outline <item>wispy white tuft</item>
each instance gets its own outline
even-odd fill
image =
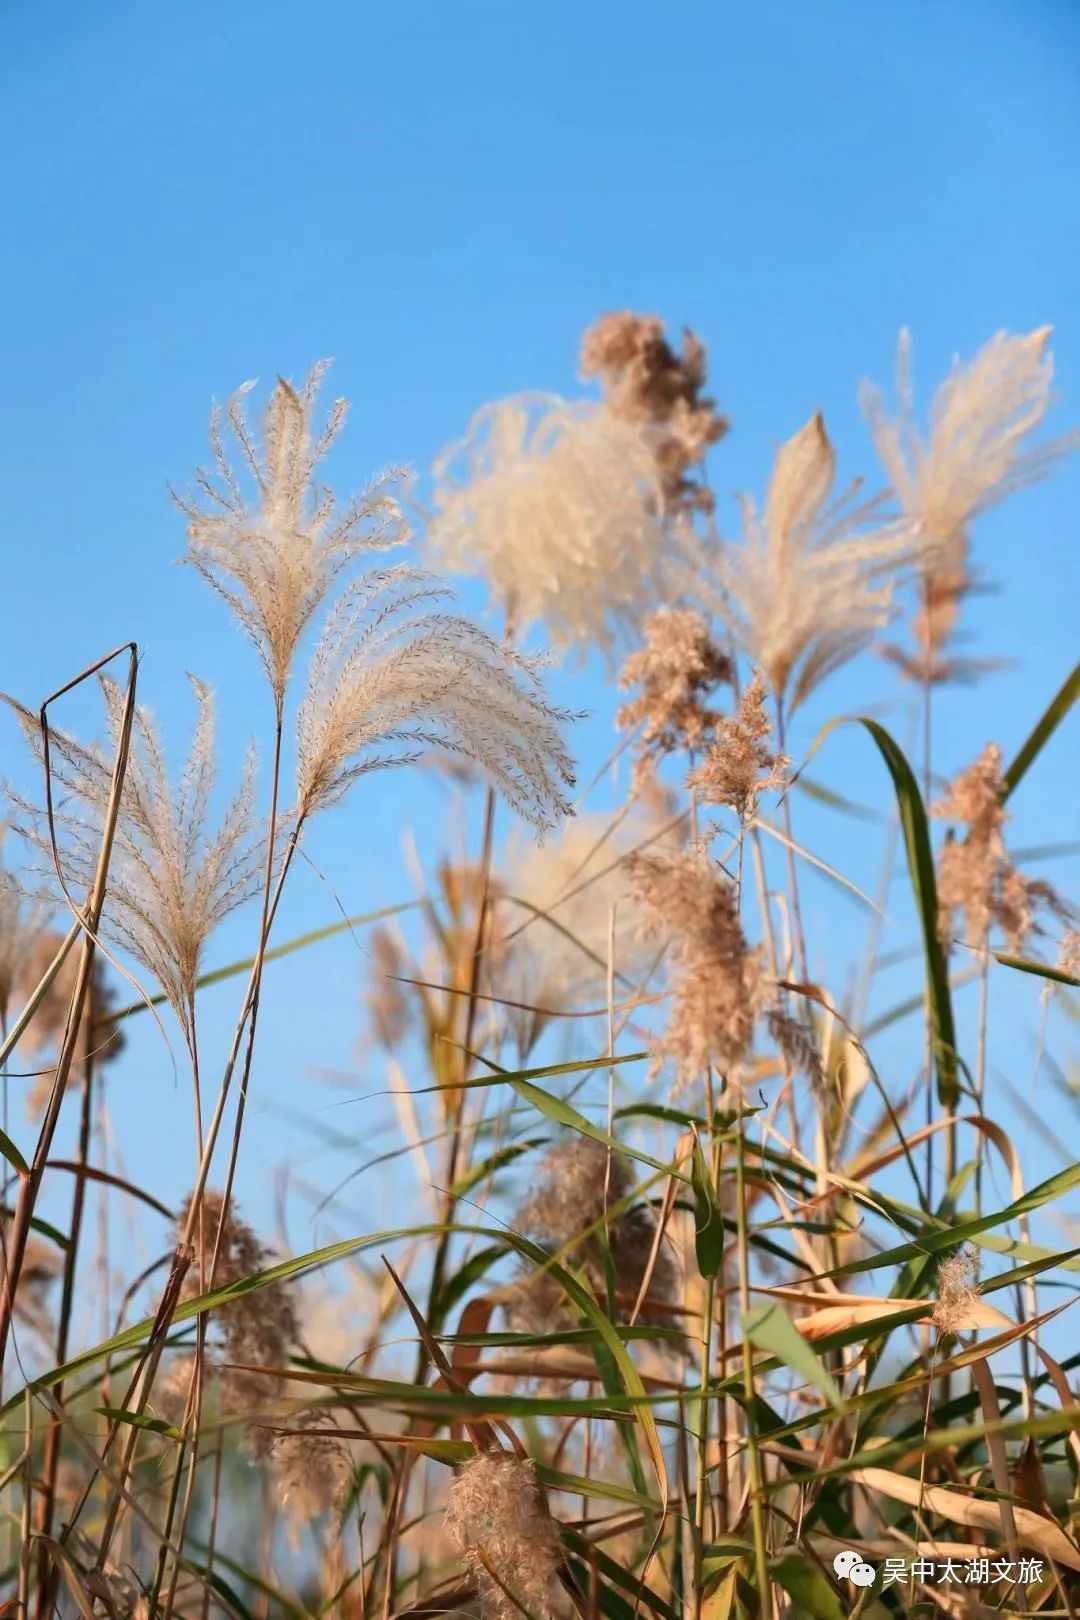
[[[346,588],[327,621],[315,653],[307,693],[298,717],[298,813],[302,818],[340,799],[354,781],[372,771],[411,762],[427,748],[449,751],[480,764],[517,813],[542,830],[570,811],[564,790],[573,783],[573,764],[560,735],[560,724],[569,717],[547,703],[533,662],[504,647],[471,623],[438,607],[451,593],[426,573],[403,566],[373,571]]]
[[[906,329],[900,333],[897,362],[897,413],[891,418],[879,388],[863,385],[862,401],[881,460],[924,555],[939,553],[964,536],[971,520],[1006,497],[1013,490],[1043,478],[1061,458],[1080,443],[1077,433],[1034,447],[1028,439],[1042,421],[1051,401],[1053,362],[1047,347],[1052,328],[1046,325],[1020,337],[1001,332],[991,339],[965,368],[957,364],[933,397],[927,439],[922,438],[917,427],[911,372],[911,341]]]
[[[834,500],[835,454],[822,418],[818,412],[777,452],[762,514],[749,497],[742,497],[744,536],[741,544],[724,542],[704,556],[703,591],[711,606],[726,620],[738,644],[763,673],[775,695],[793,708],[830,674],[861,650],[892,617],[892,573],[904,556],[908,541],[906,525],[881,520],[879,500],[853,504],[854,489]]]
[[[142,706],[136,710],[111,864],[104,918],[105,930],[154,976],[189,1035],[192,1003],[205,942],[220,922],[256,890],[263,849],[253,821],[254,757],[249,752],[239,786],[216,829],[209,828],[210,802],[216,778],[213,699],[209,687],[191,677],[199,711],[187,764],[175,788],[170,784],[163,747],[153,716]],[[55,730],[50,733],[50,760],[57,808],[54,819],[64,882],[81,898],[92,886],[111,788],[112,762],[104,753]],[[26,819],[22,829],[52,872],[51,842],[46,817],[24,801],[14,800]],[[121,730],[125,699],[118,684],[102,677],[109,733],[114,747]],[[44,757],[37,717],[15,703],[22,730],[40,762]]]
[[[243,404],[254,383],[243,384],[223,409],[215,404],[210,418],[210,440],[215,464],[213,472],[197,469],[195,495],[174,497],[187,518],[188,551],[182,560],[195,566],[230,607],[256,646],[280,706],[299,640],[342,570],[360,556],[402,543],[408,534],[391,488],[395,475],[385,474],[351,500],[339,505],[331,489],[316,482],[316,471],[345,424],[347,401],[336,399],[321,430],[314,423],[317,390],[330,361],[317,363],[299,390],[280,377],[271,392],[263,417],[261,446],[247,421]],[[241,457],[239,471],[231,464],[225,449],[225,429],[231,430]]]
[[[630,635],[665,595],[668,583],[660,476],[647,424],[624,418],[603,404],[571,403],[556,396],[522,394],[484,407],[473,419],[463,437],[434,463],[436,515],[428,531],[435,554],[454,572],[476,572],[487,579],[493,598],[519,628],[542,622],[554,646],[584,654],[594,645],[607,652]]]

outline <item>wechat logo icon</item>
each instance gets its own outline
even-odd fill
[[[837,1554],[833,1560],[833,1568],[838,1579],[846,1580],[860,1588],[871,1587],[875,1578],[874,1567],[864,1561],[858,1552],[848,1549]]]

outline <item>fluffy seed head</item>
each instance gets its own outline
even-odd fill
[[[573,404],[554,396],[519,395],[485,407],[472,420],[463,439],[446,450],[434,464],[436,514],[428,533],[435,553],[452,572],[477,572],[486,578],[494,598],[518,628],[541,622],[554,646],[584,655],[593,646],[608,653],[634,631],[658,599],[663,599],[670,576],[661,519],[662,491],[647,429],[601,405]]]
[[[637,894],[647,913],[646,929],[650,937],[671,939],[671,1009],[665,1031],[653,1042],[654,1074],[667,1058],[674,1062],[679,1084],[700,1082],[710,1063],[732,1083],[749,1047],[757,1017],[769,1001],[758,950],[749,948],[738,917],[733,887],[700,849],[669,857],[644,855],[631,866]]]
[[[558,1610],[557,1574],[561,1561],[557,1530],[541,1494],[532,1461],[509,1453],[480,1453],[458,1469],[446,1499],[445,1525],[477,1587],[485,1615],[492,1620],[521,1620],[522,1609],[536,1620],[553,1620]]]
[[[968,533],[972,521],[1017,489],[1040,480],[1080,442],[1078,432],[1035,447],[1029,441],[1050,407],[1053,364],[1047,345],[1052,328],[1043,327],[1021,336],[1000,332],[963,368],[958,361],[933,398],[927,438],[923,439],[917,426],[911,372],[911,342],[906,330],[900,333],[897,362],[897,411],[891,417],[880,390],[864,384],[862,402],[879,455],[910,526],[921,574],[921,607],[913,623],[917,650],[912,655],[892,647],[888,653],[912,678],[938,681],[970,677],[986,664],[947,656],[946,645],[955,630],[961,602],[972,586]]]
[[[1040,904],[1061,917],[1066,911],[1052,888],[1041,880],[1028,880],[1009,862],[1002,831],[1008,818],[1003,804],[1004,784],[1001,771],[1001,750],[989,743],[977,760],[957,776],[932,812],[940,818],[967,825],[967,832],[959,840],[950,833],[938,856],[938,897],[942,940],[947,946],[955,931],[957,913],[962,917],[967,941],[976,949],[985,950],[991,930],[995,926],[1003,932],[1010,950],[1018,951],[1031,932],[1037,931],[1036,912]]]
[[[939,1264],[937,1275],[936,1300],[932,1320],[941,1333],[953,1333],[964,1319],[967,1312],[976,1301],[979,1264],[977,1251],[970,1244],[965,1246]]]
[[[854,490],[834,501],[835,455],[820,413],[815,415],[777,453],[762,514],[747,496],[742,499],[744,537],[741,544],[722,543],[708,553],[688,536],[687,545],[703,569],[703,589],[710,606],[726,619],[739,645],[762,671],[773,693],[794,708],[823,680],[866,646],[892,615],[892,575],[909,546],[906,524],[881,521],[878,500],[853,505]]]
[[[729,425],[712,400],[702,396],[706,378],[706,349],[689,330],[684,329],[681,353],[676,353],[664,336],[660,319],[624,311],[604,315],[585,332],[581,347],[580,365],[582,377],[600,379],[608,406],[616,414],[650,427],[667,512],[712,511],[712,492],[692,475],[692,469],[700,462],[707,448],[725,435]]]
[[[639,689],[638,695],[619,710],[616,724],[622,729],[641,728],[635,743],[634,785],[639,786],[652,775],[659,760],[670,753],[704,748],[712,737],[718,717],[705,700],[718,684],[731,681],[733,672],[730,658],[714,643],[705,620],[693,610],[659,609],[644,622],[645,645],[626,659],[619,682],[621,690]]]
[[[221,1339],[214,1361],[223,1409],[254,1418],[263,1406],[283,1393],[283,1379],[272,1370],[282,1368],[299,1331],[291,1287],[285,1282],[277,1281],[232,1299],[212,1313]],[[224,1203],[221,1194],[208,1190],[203,1195],[201,1213],[194,1226],[195,1258],[184,1283],[184,1298],[196,1297],[209,1282],[216,1245],[219,1260],[213,1274],[215,1288],[228,1286],[265,1269],[274,1256],[249,1226],[237,1217],[231,1203],[223,1215]],[[255,1454],[264,1455],[270,1440],[266,1432],[252,1425],[247,1434]],[[190,1208],[188,1199],[177,1218],[177,1234],[184,1232]],[[251,1366],[269,1371],[250,1371]]]
[[[756,676],[741,695],[734,716],[720,719],[702,764],[687,777],[687,785],[705,804],[728,805],[734,808],[741,819],[752,817],[756,811],[758,798],[763,791],[780,790],[784,785],[787,759],[771,751],[766,743],[772,729],[765,705],[765,686],[760,674]]]
[[[573,766],[558,729],[570,717],[546,703],[534,662],[497,643],[480,628],[436,606],[449,593],[426,574],[409,567],[371,571],[344,591],[326,623],[315,653],[307,693],[298,716],[298,812],[301,818],[340,799],[354,781],[374,770],[411,762],[428,747],[449,752],[480,764],[518,814],[542,830],[570,812],[564,789],[573,782]]]
[[[330,489],[316,481],[317,470],[344,425],[348,403],[336,399],[322,428],[315,425],[316,396],[329,361],[317,363],[300,389],[280,377],[270,395],[263,417],[261,445],[248,422],[243,403],[254,384],[243,384],[223,409],[215,405],[209,422],[214,471],[196,470],[194,495],[174,497],[186,517],[188,549],[182,560],[194,566],[225,600],[256,647],[279,706],[282,701],[298,642],[341,572],[360,556],[404,542],[407,530],[391,490],[396,474],[385,474],[356,497],[340,505]],[[225,446],[226,430],[232,431],[239,454],[239,470],[230,463]]]
[[[605,1003],[611,950],[617,985],[635,986],[647,976],[656,953],[641,937],[641,914],[632,891],[629,864],[635,850],[665,838],[664,830],[645,816],[631,814],[616,824],[600,814],[574,818],[541,847],[520,838],[511,838],[497,863],[498,904],[491,960],[493,980],[500,997],[542,1008],[597,1006]]]
[[[663,1243],[655,1248],[656,1223],[650,1208],[639,1202],[618,1210],[633,1188],[633,1176],[628,1161],[591,1138],[572,1135],[550,1149],[538,1169],[538,1184],[512,1217],[514,1229],[558,1251],[567,1250],[566,1263],[583,1270],[601,1298],[607,1293],[601,1234],[597,1229],[608,1210],[607,1239],[614,1271],[617,1302],[622,1316],[628,1316],[635,1306],[644,1279],[649,1277],[640,1317],[650,1321],[656,1308],[672,1301],[676,1286],[675,1267]],[[517,1331],[544,1331],[567,1314],[567,1300],[548,1272],[540,1270],[527,1273],[517,1284],[507,1313],[511,1324]]]
[[[156,978],[189,1036],[191,1007],[205,943],[216,926],[257,889],[261,852],[253,821],[254,761],[250,753],[237,791],[215,831],[208,826],[209,804],[216,778],[213,699],[209,689],[191,676],[199,710],[188,762],[175,788],[170,783],[160,736],[152,714],[140,706],[136,711],[111,862],[104,918],[105,930]],[[62,868],[67,886],[84,895],[92,885],[111,790],[112,754],[84,746],[61,732],[50,733],[50,759],[54,782],[67,791],[68,803],[55,814]],[[49,827],[42,813],[12,795],[25,820],[24,833],[38,850],[43,867],[53,870]],[[119,685],[107,677],[102,681],[110,739],[114,748],[123,723],[124,697]],[[43,760],[38,718],[14,704],[31,749]]]
[[[323,1409],[313,1409],[299,1414],[290,1422],[290,1432],[277,1433],[271,1444],[268,1455],[275,1494],[279,1503],[286,1511],[295,1545],[297,1531],[322,1514],[340,1511],[349,1489],[353,1471],[347,1445],[336,1435],[334,1414]]]

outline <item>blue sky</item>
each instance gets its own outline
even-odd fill
[[[731,490],[760,488],[775,446],[821,406],[849,474],[874,472],[854,394],[863,375],[888,382],[898,327],[911,326],[922,400],[957,353],[968,357],[994,331],[1055,323],[1061,428],[1080,421],[1080,90],[1075,73],[1080,14],[1068,0],[958,0],[944,8],[910,0],[671,4],[662,13],[642,0],[520,6],[189,1],[183,6],[8,2],[0,26],[0,137],[4,147],[1,344],[10,397],[1,444],[5,607],[0,686],[33,703],[111,645],[134,637],[145,651],[141,688],[180,753],[192,717],[182,672],[191,667],[218,687],[227,757],[268,719],[254,656],[192,573],[171,567],[183,537],[166,491],[204,455],[207,405],[247,378],[301,373],[317,356],[336,356],[333,385],[355,403],[333,470],[346,489],[386,462],[425,467],[485,400],[524,388],[574,392],[578,334],[602,310],[629,305],[693,327],[708,344],[714,390],[735,424],[710,467],[727,516]],[[991,735],[1012,752],[1076,656],[1078,462],[980,524],[978,559],[1001,590],[971,608],[979,650],[1018,661],[1019,671],[943,700],[938,731],[942,767],[967,762]],[[286,1155],[279,1107],[326,1101],[312,1073],[353,1064],[362,958],[349,942],[295,960],[288,1006],[269,997],[242,1197],[261,1219],[272,1216],[266,1168]],[[399,825],[411,814],[429,841],[445,801],[428,785],[384,778],[317,834],[310,853],[327,880],[304,871],[282,920],[284,934],[409,896]],[[188,1106],[148,1020],[117,1071],[113,1097],[128,1158],[165,1142],[163,1178],[174,1197],[188,1176]],[[1072,836],[1062,784],[1077,798],[1075,720],[1016,803],[1024,842]],[[577,733],[587,776],[611,742],[611,700],[595,671],[555,677],[557,695],[595,714]],[[838,734],[827,760],[855,798],[883,805],[881,772],[862,741]],[[834,966],[857,951],[856,916],[822,887],[807,902]],[[874,846],[809,814],[804,825],[872,882]],[[1030,995],[1014,1019],[1018,1084],[1029,1084]],[[803,742],[853,691],[839,682],[805,716]],[[223,1039],[233,1002],[221,991],[209,1006],[208,1039]],[[14,727],[3,723],[3,771],[26,779]],[[854,696],[885,699],[890,683],[871,665]],[[245,950],[241,926],[211,950],[215,962]]]

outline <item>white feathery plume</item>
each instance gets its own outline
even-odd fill
[[[245,416],[244,401],[254,384],[243,384],[223,409],[215,404],[209,424],[215,471],[196,470],[197,493],[191,497],[173,496],[188,519],[186,562],[193,565],[226,601],[256,646],[280,708],[298,643],[341,571],[360,556],[403,543],[408,534],[397,502],[389,492],[396,473],[385,473],[354,498],[339,506],[331,489],[316,482],[315,473],[345,424],[347,401],[335,400],[323,429],[315,430],[314,407],[320,382],[330,362],[318,362],[300,389],[279,377],[264,411],[261,447]],[[224,428],[230,428],[240,450],[244,474],[254,489],[249,498],[225,451]]]
[[[516,812],[541,830],[571,811],[564,790],[573,783],[573,763],[560,737],[559,724],[568,717],[545,701],[534,662],[497,643],[483,630],[436,605],[453,593],[423,571],[406,565],[369,572],[345,590],[329,617],[315,651],[307,692],[298,716],[298,819],[339,800],[355,780],[371,771],[413,762],[426,748],[444,749],[481,765]]]
[[[643,618],[664,598],[670,578],[660,476],[648,424],[626,419],[604,404],[569,402],[557,396],[521,394],[484,407],[474,416],[463,438],[434,462],[436,515],[428,529],[435,555],[452,571],[481,573],[509,620],[520,629],[541,622],[554,646],[584,654],[594,645],[607,653],[634,633]]]
[[[1043,419],[1050,404],[1054,364],[1047,345],[1053,328],[1046,325],[1020,337],[1002,331],[989,340],[965,368],[956,362],[950,376],[939,386],[931,406],[928,435],[924,442],[916,424],[911,368],[911,340],[907,329],[900,331],[897,360],[897,413],[890,418],[881,390],[865,382],[860,396],[878,452],[923,557],[946,552],[955,541],[964,539],[971,520],[1005,498],[1011,491],[1042,479],[1061,458],[1080,444],[1078,432],[1032,447],[1027,440]]]
[[[254,756],[249,752],[238,788],[216,829],[208,827],[209,808],[216,777],[213,698],[209,687],[190,676],[199,711],[187,763],[176,787],[171,787],[158,729],[151,713],[141,705],[136,711],[115,836],[103,928],[155,977],[190,1038],[190,1013],[205,943],[216,926],[257,889],[262,850],[253,822]],[[64,884],[79,896],[91,888],[113,780],[110,765],[103,752],[55,730],[49,732],[52,779],[66,794],[53,816]],[[52,873],[52,848],[47,818],[24,800],[11,795],[26,819],[21,829]],[[102,676],[109,733],[114,745],[123,723],[124,695],[116,682]],[[44,761],[38,717],[14,703],[24,733],[39,762]]]
[[[837,500],[832,498],[836,456],[821,414],[817,413],[776,453],[763,513],[748,496],[741,497],[744,537],[742,544],[723,542],[707,554],[691,540],[691,552],[704,566],[703,592],[713,608],[725,619],[740,647],[763,673],[774,695],[793,710],[821,681],[859,652],[892,617],[892,574],[910,546],[906,524],[881,519],[879,498],[854,505],[855,486]]]

